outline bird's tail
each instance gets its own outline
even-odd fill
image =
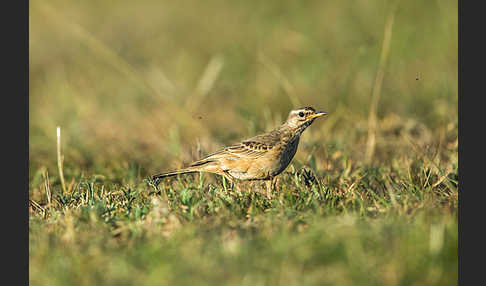
[[[158,185],[161,179],[174,176],[181,174],[185,174],[194,173],[199,171],[199,169],[197,169],[189,167],[184,169],[176,170],[168,172],[162,173],[152,176],[152,180]]]
[[[161,179],[174,176],[181,174],[186,174],[198,172],[203,171],[209,172],[213,172],[213,173],[218,171],[218,166],[217,162],[212,159],[210,156],[207,157],[192,163],[189,167],[177,170],[162,173],[152,176],[152,180],[158,185]]]

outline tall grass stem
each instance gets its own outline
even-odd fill
[[[63,174],[63,159],[61,155],[61,130],[59,126],[57,128],[57,161],[60,179],[61,181],[63,192],[66,193],[66,189],[65,182]]]
[[[377,106],[379,101],[384,74],[384,72],[389,53],[391,40],[392,36],[392,30],[394,19],[395,13],[398,6],[399,0],[393,2],[391,10],[385,23],[384,30],[384,35],[378,68],[377,71],[371,97],[368,124],[368,134],[366,151],[365,156],[365,161],[369,164],[372,160],[374,155],[376,144],[377,114]]]

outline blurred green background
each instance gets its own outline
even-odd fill
[[[393,11],[393,1],[253,1],[192,0],[170,1],[43,1],[29,1],[29,197],[31,201],[29,227],[29,280],[32,285],[435,285],[457,284],[457,178],[458,16],[457,1],[401,0]],[[292,164],[282,175],[282,188],[271,202],[254,193],[235,196],[224,192],[214,176],[190,176],[165,182],[157,193],[143,181],[149,175],[178,167],[226,145],[275,128],[285,120],[290,109],[309,105],[329,113],[305,131]],[[391,39],[375,113],[370,106],[383,45],[385,27],[391,27]],[[370,114],[377,114],[375,152],[369,163],[366,159]],[[56,151],[56,126],[61,128],[63,168],[67,191],[61,188]],[[309,174],[315,174],[314,182],[309,183]],[[386,20],[393,14],[392,26]]]
[[[29,139],[29,157],[31,175],[42,166],[56,168],[56,125],[62,129],[62,145],[66,172],[92,172],[114,170],[134,164],[139,166],[143,174],[178,166],[198,156],[257,133],[267,131],[281,124],[292,107],[311,106],[329,113],[328,118],[316,124],[306,136],[321,141],[320,145],[337,144],[358,161],[362,159],[366,141],[370,100],[381,51],[385,21],[391,9],[391,1],[182,1],[31,1],[29,21],[30,34],[29,73],[30,78]],[[417,124],[433,136],[435,131],[457,129],[458,52],[457,35],[457,1],[417,1],[400,1],[394,20],[390,49],[377,111],[379,131]],[[378,135],[376,160],[386,159],[383,149],[391,142],[382,142]]]

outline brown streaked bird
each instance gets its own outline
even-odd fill
[[[208,172],[221,175],[233,183],[234,179],[245,180],[267,180],[267,196],[270,196],[271,185],[273,178],[281,173],[289,164],[296,153],[300,137],[303,131],[313,123],[316,118],[326,115],[326,112],[317,112],[313,107],[305,107],[297,109],[291,111],[285,123],[276,129],[267,133],[255,136],[245,140],[240,143],[225,148],[194,162],[185,168],[155,175],[151,178],[158,184],[162,178],[174,176],[181,174],[200,172]]]

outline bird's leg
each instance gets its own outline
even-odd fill
[[[240,196],[242,195],[242,191],[240,187],[240,186],[243,182],[242,181],[238,181],[238,183],[235,181],[237,180],[231,179],[232,187],[232,191],[236,191],[236,193],[239,197]]]
[[[240,187],[240,184],[236,184],[236,182],[234,186],[236,190],[236,193],[239,194],[237,195],[241,197],[243,193],[243,192]]]
[[[266,193],[267,199],[269,199],[270,200],[272,196],[273,180],[273,178],[269,180],[266,180],[265,185],[266,183]]]
[[[280,188],[280,181],[279,177],[274,177],[272,181],[273,181],[273,184],[275,192],[278,193],[278,196],[279,202],[282,206],[283,204],[283,194],[278,192],[278,191]]]
[[[224,172],[218,172],[218,174],[222,176],[222,183],[224,192],[227,193],[227,183],[231,181],[230,180]]]
[[[273,183],[275,190],[278,190],[280,185],[280,181],[278,177],[274,177],[273,182]]]

